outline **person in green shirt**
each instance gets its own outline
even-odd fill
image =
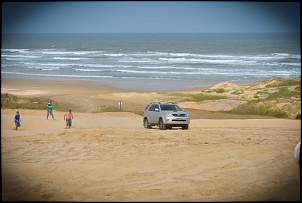
[[[50,99],[48,103],[47,101],[46,107],[47,105],[47,120],[49,116],[50,115],[51,115],[54,121],[55,119],[53,113],[52,99],[51,101]]]

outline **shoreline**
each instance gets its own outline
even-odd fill
[[[200,88],[207,88],[211,86],[211,82],[207,82],[208,85],[201,85],[198,81],[182,80],[156,79],[141,79],[135,78],[131,79],[127,78],[103,78],[99,80],[92,79],[66,78],[62,79],[56,78],[38,78],[40,79],[32,78],[5,77],[0,79],[7,81],[8,80],[19,80],[28,83],[28,81],[32,81],[35,83],[41,83],[41,81],[49,82],[62,83],[62,82],[73,83],[72,81],[77,81],[81,83],[83,82],[88,84],[91,83],[91,87],[96,84],[98,87],[103,86],[109,86],[114,89],[129,91],[147,92],[151,92],[155,91],[159,92],[174,91],[181,91],[194,90]]]
[[[43,84],[68,86],[81,87],[85,87],[93,89],[105,89],[123,91],[130,92],[128,91],[145,92],[179,92],[192,91],[203,90],[209,88],[218,83],[225,82],[230,82],[234,83],[238,85],[247,85],[261,81],[269,78],[256,79],[252,79],[243,83],[236,83],[236,81],[221,80],[209,81],[203,81],[203,84],[197,81],[183,80],[156,79],[145,79],[113,78],[103,78],[99,80],[88,79],[70,78],[58,79],[60,78],[51,78],[47,77],[43,78],[31,78],[5,77],[1,77],[1,84],[8,83],[16,83],[21,85],[25,84],[31,86],[35,84],[38,85],[43,85]],[[301,78],[299,77],[271,77],[274,78]],[[158,85],[152,81],[159,82]]]
[[[115,85],[111,83],[104,83],[96,81],[81,79],[67,79],[63,80],[57,79],[44,79],[24,78],[2,78],[1,84],[7,86],[22,86],[22,85],[30,87],[39,86],[45,86],[49,85],[54,86],[60,86],[80,88],[84,88],[115,91],[129,92],[133,91],[138,92],[164,92],[187,91],[191,91],[202,90],[210,87],[202,86],[200,86],[184,88],[177,88],[177,87],[166,89],[155,89],[157,90],[152,89],[148,89],[136,88],[134,87],[139,80],[136,81],[136,82],[131,85],[125,86],[124,88],[120,87],[121,83],[120,85]],[[173,85],[172,81],[169,85]],[[168,81],[165,82],[169,83]]]

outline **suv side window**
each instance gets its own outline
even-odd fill
[[[147,105],[145,109],[145,111],[151,106],[149,105]]]
[[[155,111],[155,108],[159,108],[158,104],[153,104],[149,109],[149,111]]]

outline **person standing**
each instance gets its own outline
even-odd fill
[[[69,111],[64,114],[64,122],[66,118],[66,128],[70,128],[72,124],[73,114],[71,111],[70,109]]]
[[[53,113],[53,111],[52,100],[48,100],[50,101],[46,104],[47,108],[47,120],[50,114],[51,115],[54,121],[55,119]]]
[[[14,116],[15,130],[19,129],[17,128],[21,126],[21,117],[19,111],[17,111],[15,116]]]
[[[296,143],[296,146],[294,150],[294,156],[295,162],[298,168],[299,173],[300,175],[300,151],[301,141],[299,141],[297,145]]]

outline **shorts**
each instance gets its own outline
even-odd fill
[[[66,126],[71,126],[72,124],[72,119],[66,119]]]
[[[49,116],[49,114],[52,115],[53,115],[53,114],[52,110],[48,109],[47,110],[47,116]]]
[[[21,125],[20,121],[15,121],[15,125],[16,127],[20,127]]]

